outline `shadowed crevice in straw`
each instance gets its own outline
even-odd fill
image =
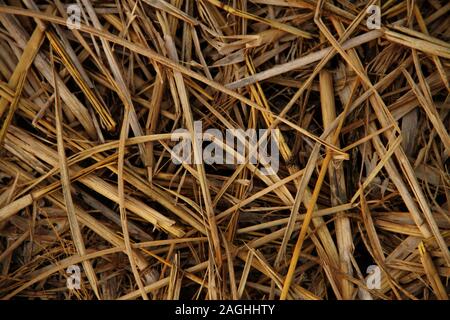
[[[75,4],[29,0],[23,2],[0,0],[0,269],[0,298],[91,299],[323,299],[446,300],[449,293],[444,281],[450,276],[449,149],[450,5],[445,1],[369,1],[277,0],[225,1],[208,0],[80,1]],[[69,289],[74,275],[66,271],[80,268],[79,290]],[[202,139],[197,139],[196,123],[201,123]],[[178,155],[180,145],[190,147]]]

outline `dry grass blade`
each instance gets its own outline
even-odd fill
[[[58,84],[56,82],[56,71],[53,62],[53,52],[51,51],[51,58],[54,77],[55,99],[55,114],[57,141],[57,145],[62,189],[67,210],[67,215],[72,236],[73,241],[79,255],[81,256],[85,255],[86,251],[80,227],[76,215],[71,192],[71,185],[69,175],[69,171],[66,158],[62,126],[62,112],[58,88]],[[94,270],[90,262],[91,261],[84,261],[83,264],[87,276],[96,296],[100,299],[98,288],[98,281]]]

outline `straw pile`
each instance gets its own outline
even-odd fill
[[[450,268],[450,181],[449,176],[450,44],[450,2],[443,0],[418,1],[308,0],[154,0],[76,1],[81,23],[78,28],[66,23],[78,12],[62,1],[0,0],[0,298],[65,299],[448,299]],[[192,136],[195,121],[201,121],[203,129],[279,129],[268,138],[279,147],[279,169],[264,175],[265,164],[252,162],[225,142],[214,141],[236,164],[174,163],[171,154],[175,130],[183,128]],[[381,10],[381,29],[370,29],[368,7],[377,4]],[[66,288],[73,275],[65,271],[73,265],[81,267],[80,290]],[[197,159],[202,146],[196,145],[192,156]]]

